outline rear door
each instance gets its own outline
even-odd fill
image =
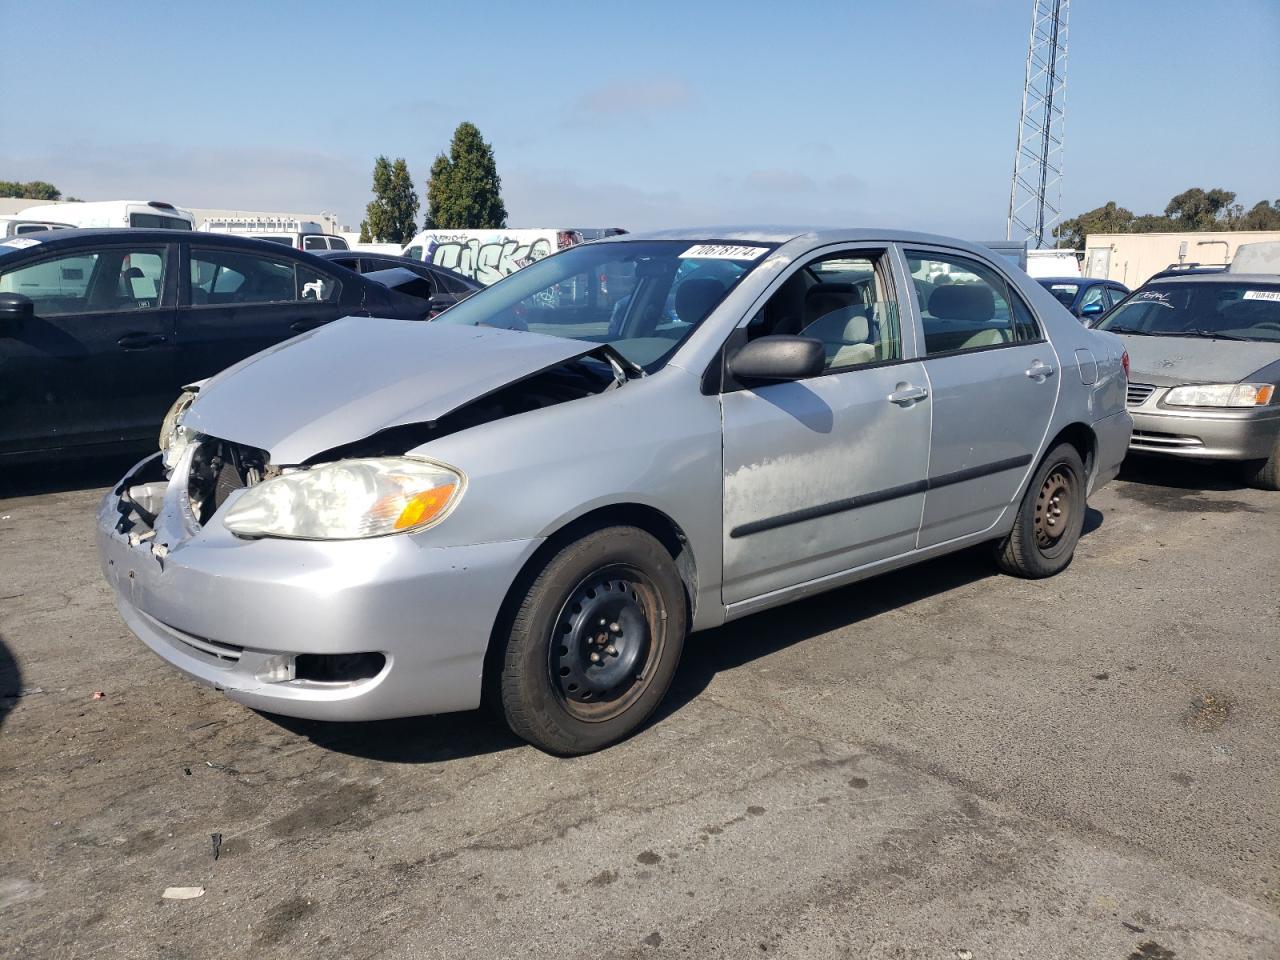
[[[38,253],[0,271],[0,292],[22,293],[32,300],[35,316],[18,330],[0,338],[0,453],[14,453],[153,439],[180,386],[175,353],[176,244],[144,243],[87,244],[46,254]]]
[[[931,431],[929,485],[918,545],[925,547],[988,529],[1016,498],[1045,436],[1056,402],[1060,378],[1058,357],[1027,306],[995,264],[972,255],[938,248],[909,247],[904,251],[914,290],[918,334],[922,336],[924,366],[932,396],[933,415]]]
[[[214,241],[188,243],[187,267],[182,271],[182,305],[178,319],[179,367],[185,383],[207,377],[269,346],[362,309],[362,289],[357,283],[344,283],[337,273],[322,265],[281,253],[240,247],[221,247]]]

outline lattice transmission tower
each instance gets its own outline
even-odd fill
[[[1061,216],[1069,0],[1033,0],[1033,13],[1010,198],[1006,240],[1027,240],[1035,248],[1052,242],[1051,230]]]

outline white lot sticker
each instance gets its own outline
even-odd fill
[[[1260,300],[1280,302],[1280,290],[1248,290],[1243,295],[1243,300]]]
[[[16,237],[0,243],[0,246],[6,246],[14,248],[24,248],[37,245],[40,241],[28,238]]]
[[[1079,285],[1073,284],[1051,284],[1051,290],[1073,290]]]
[[[682,259],[704,259],[755,260],[768,251],[767,247],[739,245],[702,244],[691,247],[680,255]]]

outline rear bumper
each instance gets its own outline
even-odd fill
[[[97,541],[103,571],[125,623],[151,650],[190,677],[225,692],[231,699],[265,712],[322,720],[368,720],[471,709],[479,705],[483,662],[497,612],[512,581],[539,541],[514,541],[432,549],[409,534],[361,541],[325,542],[237,539],[216,519],[184,539],[173,536],[177,496],[171,488],[151,539],[137,542],[120,530],[122,485],[103,499],[98,516]],[[300,654],[334,655],[378,653],[386,659],[376,676],[331,683],[290,677],[291,666]]]
[[[1280,406],[1272,404],[1267,407],[1213,410],[1202,409],[1177,411],[1167,408],[1133,409],[1133,436],[1128,447],[1134,452],[1174,457],[1228,460],[1261,460],[1271,456],[1280,432]]]
[[[1095,464],[1089,485],[1090,495],[1115,478],[1118,474],[1129,447],[1133,420],[1127,412],[1120,412],[1095,422],[1093,426],[1096,441]]]

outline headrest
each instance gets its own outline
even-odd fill
[[[719,280],[707,278],[685,280],[677,287],[674,306],[676,314],[682,323],[695,324],[703,320],[717,302],[725,295],[726,287]]]
[[[935,287],[929,297],[928,310],[934,318],[972,322],[982,322],[992,319],[994,315],[994,297],[991,289],[984,283],[953,283]]]
[[[863,298],[860,285],[846,282],[820,282],[808,288],[805,297],[805,314],[810,321],[842,308],[863,305]]]
[[[135,266],[131,266],[126,269],[123,275],[126,279],[137,279],[144,278],[145,275],[141,268]]]
[[[859,309],[849,317],[844,326],[843,341],[851,343],[865,343],[870,341],[870,325],[864,310]]]

